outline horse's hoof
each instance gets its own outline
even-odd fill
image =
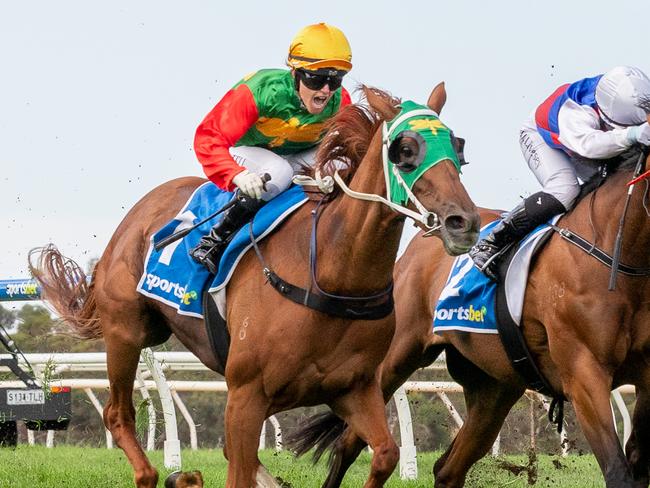
[[[202,475],[200,471],[184,472],[176,471],[169,474],[166,479],[164,484],[165,488],[203,488],[204,486]]]

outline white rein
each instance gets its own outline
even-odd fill
[[[385,120],[382,125],[382,160],[384,172],[391,170],[399,183],[405,191],[409,199],[417,209],[416,211],[395,203],[380,195],[358,192],[350,189],[336,170],[333,177],[329,176],[321,177],[320,172],[316,170],[315,179],[305,175],[298,175],[293,178],[293,182],[301,186],[316,185],[324,193],[332,193],[335,181],[345,194],[356,199],[381,203],[425,226],[428,230],[426,236],[440,229],[441,225],[438,215],[426,209],[413,193],[403,179],[395,165],[390,165],[388,160],[389,134]],[[424,110],[407,112],[408,118],[418,115],[436,114],[432,111]],[[399,118],[392,124],[392,128],[397,127],[400,122]],[[386,175],[387,192],[389,183],[388,175]]]

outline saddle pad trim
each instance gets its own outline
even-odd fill
[[[253,247],[253,243],[251,242],[245,246],[229,268],[229,272],[223,279],[221,283],[216,286],[209,288],[207,292],[212,293],[217,292],[226,286],[228,283],[239,263],[239,262],[251,247]],[[279,224],[283,222],[286,217],[293,212],[307,201],[308,201],[308,196],[295,204],[286,210],[276,219],[272,225],[267,228],[264,232],[254,239],[257,243],[274,230]],[[250,226],[254,224],[254,220],[244,226],[250,236]]]

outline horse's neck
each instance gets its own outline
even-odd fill
[[[587,195],[580,203],[579,207],[569,217],[569,227],[575,229],[588,240],[595,239],[597,245],[610,254],[613,252],[619,229],[619,224],[625,208],[628,189],[627,183],[632,179],[632,173],[628,171],[621,171],[611,176],[604,185],[597,189],[594,194]],[[638,267],[645,267],[650,266],[650,254],[646,251],[650,245],[650,217],[647,213],[646,190],[648,182],[642,181],[635,185],[627,210],[625,217],[621,254],[621,261],[628,265]]]
[[[335,289],[341,292],[351,293],[382,289],[390,283],[404,221],[397,214],[381,203],[365,201],[342,195],[323,212],[318,233],[319,250],[318,255],[319,262],[328,264],[318,267],[318,280],[324,289]],[[355,191],[386,196],[384,174],[382,169],[380,140],[376,137],[348,186]]]

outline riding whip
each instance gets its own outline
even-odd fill
[[[619,222],[619,226],[615,243],[612,264],[612,271],[610,277],[608,289],[610,291],[614,291],[620,262],[620,257],[622,245],[623,230],[626,214],[631,196],[636,182],[640,180],[639,174],[640,175],[644,165],[648,152],[648,147],[644,147],[638,159],[634,174],[633,180],[628,184],[629,186],[623,212]]]

